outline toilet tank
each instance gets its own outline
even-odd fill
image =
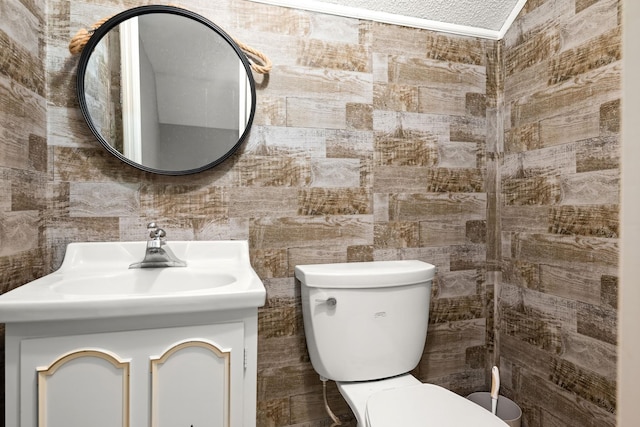
[[[435,269],[433,265],[418,260],[401,260],[352,263],[301,265],[295,267],[296,278],[300,281],[304,326],[307,345],[313,367],[320,376],[336,381],[365,381],[390,377],[408,372],[416,367],[422,355],[426,338],[431,290]]]

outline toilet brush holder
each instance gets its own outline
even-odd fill
[[[498,396],[496,416],[503,420],[505,423],[511,427],[521,427],[522,412],[519,406],[511,400],[503,396]],[[492,411],[492,403],[491,394],[488,392],[476,392],[467,396],[468,399],[489,411]]]

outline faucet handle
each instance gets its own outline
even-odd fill
[[[147,228],[149,231],[149,237],[152,239],[164,238],[166,235],[165,229],[159,228],[155,222],[152,222],[148,223]]]
[[[150,238],[153,239],[160,239],[165,237],[167,235],[166,234],[165,230],[161,228],[156,228],[158,229],[154,229],[150,230],[149,235]]]
[[[154,222],[149,222],[147,225],[147,229],[149,233],[149,237],[152,239],[156,237],[156,233],[158,228],[157,224]]]

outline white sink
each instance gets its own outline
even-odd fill
[[[60,294],[73,295],[81,295],[110,296],[114,295],[131,296],[142,294],[165,294],[170,293],[179,294],[193,292],[200,292],[236,283],[236,279],[234,275],[209,272],[190,269],[178,270],[174,268],[153,268],[155,269],[130,270],[120,273],[108,274],[98,277],[85,278],[81,277],[66,279],[62,278],[56,283],[51,283],[51,289]]]
[[[127,316],[154,315],[230,310],[246,308],[255,308],[264,305],[266,294],[264,286],[250,265],[247,241],[171,241],[167,243],[178,258],[187,261],[187,267],[147,268],[128,269],[129,265],[142,260],[146,249],[146,242],[130,242],[73,243],[68,245],[64,260],[59,270],[22,286],[0,296],[0,323],[105,318]]]

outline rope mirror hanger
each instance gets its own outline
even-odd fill
[[[259,74],[267,74],[271,71],[272,63],[270,59],[263,53],[258,50],[251,47],[232,37],[233,40],[246,55],[252,70]],[[89,29],[82,28],[71,38],[69,45],[69,50],[73,55],[81,53],[83,49],[95,31],[112,17],[106,17],[94,23]]]

